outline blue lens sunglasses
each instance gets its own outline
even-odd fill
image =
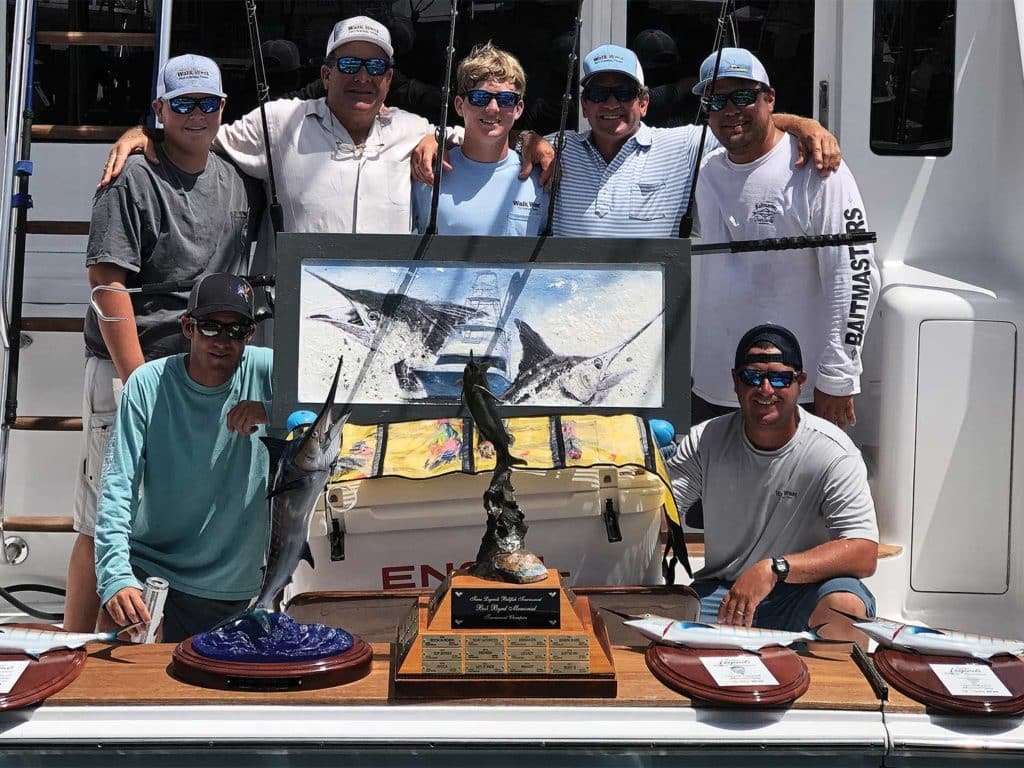
[[[766,378],[773,389],[783,389],[788,388],[799,374],[799,372],[789,371],[766,371],[754,369],[741,369],[736,373],[741,382],[750,387],[760,387]]]
[[[728,93],[720,93],[714,94],[708,97],[708,111],[712,112],[716,112],[724,109],[728,101],[732,101],[735,106],[740,108],[744,108],[753,104],[757,99],[759,93],[766,92],[767,89],[760,87],[755,88],[750,88],[738,89]]]
[[[174,113],[181,115],[186,115],[192,113],[198,105],[201,112],[208,114],[216,112],[220,108],[222,99],[218,96],[206,96],[198,98],[182,96],[170,98],[167,102]]]
[[[595,103],[603,103],[607,101],[610,96],[614,95],[617,101],[621,103],[628,103],[638,98],[641,91],[640,86],[632,85],[604,86],[595,84],[586,86],[583,90],[583,97],[588,101]]]
[[[472,105],[476,107],[487,107],[490,103],[492,99],[496,101],[499,107],[506,108],[514,107],[520,100],[520,95],[514,91],[492,92],[480,89],[474,89],[465,93],[466,100]]]
[[[390,61],[380,58],[338,57],[336,65],[338,71],[344,74],[353,75],[357,74],[361,67],[365,67],[367,73],[372,76],[383,76],[391,66]]]

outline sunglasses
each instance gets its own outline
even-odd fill
[[[339,57],[336,64],[338,72],[349,75],[356,75],[361,67],[365,67],[367,74],[373,76],[379,76],[384,75],[391,66],[390,62],[381,58],[371,58],[367,59],[356,57]]]
[[[766,371],[754,369],[741,369],[736,373],[741,382],[750,387],[760,387],[766,378],[773,389],[783,389],[788,388],[799,374],[798,372],[790,371]]]
[[[520,95],[514,91],[492,92],[480,89],[476,89],[466,92],[465,97],[470,104],[476,107],[488,107],[492,99],[496,101],[499,107],[504,108],[510,108],[516,106],[520,100]]]
[[[218,111],[221,105],[222,98],[218,96],[207,96],[199,98],[180,96],[169,99],[167,102],[174,113],[181,115],[186,115],[192,113],[198,105],[201,112],[211,114]]]
[[[751,105],[757,100],[758,94],[766,90],[762,87],[750,88],[738,89],[728,93],[720,93],[714,94],[708,97],[707,107],[709,112],[716,112],[724,109],[728,101],[732,101],[735,106],[740,108],[744,108]]]
[[[588,101],[595,103],[605,103],[612,94],[618,102],[623,103],[633,101],[639,97],[641,90],[639,86],[633,85],[604,86],[595,84],[586,86],[583,90],[583,97]]]
[[[216,338],[222,333],[226,333],[230,339],[238,341],[245,340],[253,331],[255,326],[249,322],[241,322],[223,323],[213,320],[193,320],[192,323],[194,328],[203,336],[207,338]]]

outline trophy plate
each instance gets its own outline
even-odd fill
[[[35,705],[67,686],[79,676],[86,662],[87,652],[83,649],[61,649],[43,653],[37,660],[20,653],[0,653],[0,668],[7,667],[6,674],[11,674],[13,667],[20,667],[27,663],[8,693],[0,693],[0,712]],[[55,626],[39,623],[18,623],[10,626],[29,629],[54,630]]]
[[[372,663],[372,649],[365,641],[355,636],[353,646],[343,653],[312,660],[297,662],[237,662],[217,660],[201,655],[193,649],[191,637],[179,643],[172,654],[171,671],[175,677],[198,686],[219,689],[252,690],[285,690],[326,688],[355,681],[369,674]]]
[[[614,697],[617,691],[613,662],[604,621],[585,598],[577,596],[563,584],[556,570],[549,569],[543,580],[529,584],[512,584],[479,578],[460,571],[453,572],[432,596],[419,598],[400,623],[393,648],[391,692],[392,698],[515,698]]]
[[[960,713],[984,715],[1018,715],[1024,712],[1024,662],[1014,656],[999,656],[983,661],[968,657],[926,655],[888,648],[879,648],[873,656],[876,668],[886,681],[906,696],[934,709]]]
[[[692,698],[714,703],[747,708],[766,708],[786,705],[805,693],[810,685],[810,676],[805,664],[792,649],[780,647],[765,647],[757,654],[735,649],[694,649],[651,644],[644,655],[649,670],[666,686]]]

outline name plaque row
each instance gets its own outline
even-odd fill
[[[588,638],[585,634],[563,635],[521,634],[489,635],[425,634],[422,638],[423,674],[587,674],[590,670],[590,650]]]

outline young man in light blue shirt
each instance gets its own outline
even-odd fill
[[[521,181],[521,161],[518,154],[509,150],[508,134],[524,109],[525,71],[514,56],[488,43],[477,47],[458,65],[455,109],[465,122],[465,136],[462,145],[451,150],[447,158],[453,169],[442,176],[437,215],[437,233],[452,235],[530,236],[539,235],[547,216],[548,198],[539,181],[539,170]],[[413,192],[414,230],[424,233],[429,225],[432,190],[428,185],[416,183]]]
[[[269,532],[266,494],[269,455],[259,443],[272,397],[272,351],[245,345],[255,330],[252,289],[244,279],[223,273],[210,273],[195,283],[181,324],[191,351],[142,364],[126,383],[105,459],[95,538],[97,588],[102,606],[100,626],[129,624],[150,619],[142,599],[141,584],[149,575],[164,578],[171,584],[163,616],[163,641],[175,642],[207,629],[243,608],[258,591]]]

